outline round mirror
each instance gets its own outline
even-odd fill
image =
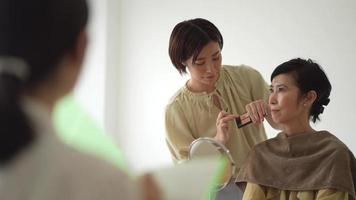
[[[206,156],[210,156],[214,155],[221,156],[225,156],[228,160],[229,164],[225,167],[224,173],[220,181],[219,182],[218,190],[220,190],[226,187],[232,178],[235,177],[235,171],[236,165],[232,158],[232,157],[228,149],[222,144],[215,140],[211,138],[203,137],[204,138],[199,138],[193,141],[189,147],[188,158],[190,160],[197,158],[200,158]]]

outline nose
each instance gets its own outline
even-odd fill
[[[213,67],[211,63],[209,64],[207,64],[207,72],[213,72]]]
[[[271,92],[269,96],[269,105],[275,105],[277,101],[276,98],[276,94],[273,92]]]
[[[208,62],[206,66],[207,72],[209,72],[211,73],[215,71],[215,66],[213,62],[209,62],[209,64]]]

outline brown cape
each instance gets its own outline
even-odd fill
[[[237,176],[236,182],[249,182],[282,190],[304,191],[307,190],[316,190],[328,188],[348,192],[352,199],[356,199],[355,195],[356,173],[356,161],[354,156],[344,143],[327,131],[320,131],[315,133],[303,134],[288,137],[283,133],[279,133],[276,137],[263,142],[255,146],[249,155],[244,165]]]

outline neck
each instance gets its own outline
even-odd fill
[[[288,136],[299,135],[297,134],[313,133],[316,131],[310,126],[309,121],[305,121],[301,122],[302,121],[296,121],[295,123],[283,125],[282,127],[282,131]]]
[[[60,97],[54,92],[55,90],[48,87],[39,87],[37,88],[25,91],[24,94],[24,95],[29,97],[40,103],[47,108],[50,112],[51,114],[55,105],[55,104]]]
[[[205,92],[209,93],[214,91],[215,89],[215,85],[213,86],[206,85],[200,84],[195,84],[192,80],[191,78],[187,83],[186,85],[189,90],[189,91],[198,93],[201,92]]]

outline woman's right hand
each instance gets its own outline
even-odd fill
[[[230,114],[224,111],[221,111],[218,115],[216,122],[217,133],[214,139],[221,143],[225,145],[226,143],[229,139],[230,138],[229,133],[229,121],[233,120],[239,116],[240,115]]]

